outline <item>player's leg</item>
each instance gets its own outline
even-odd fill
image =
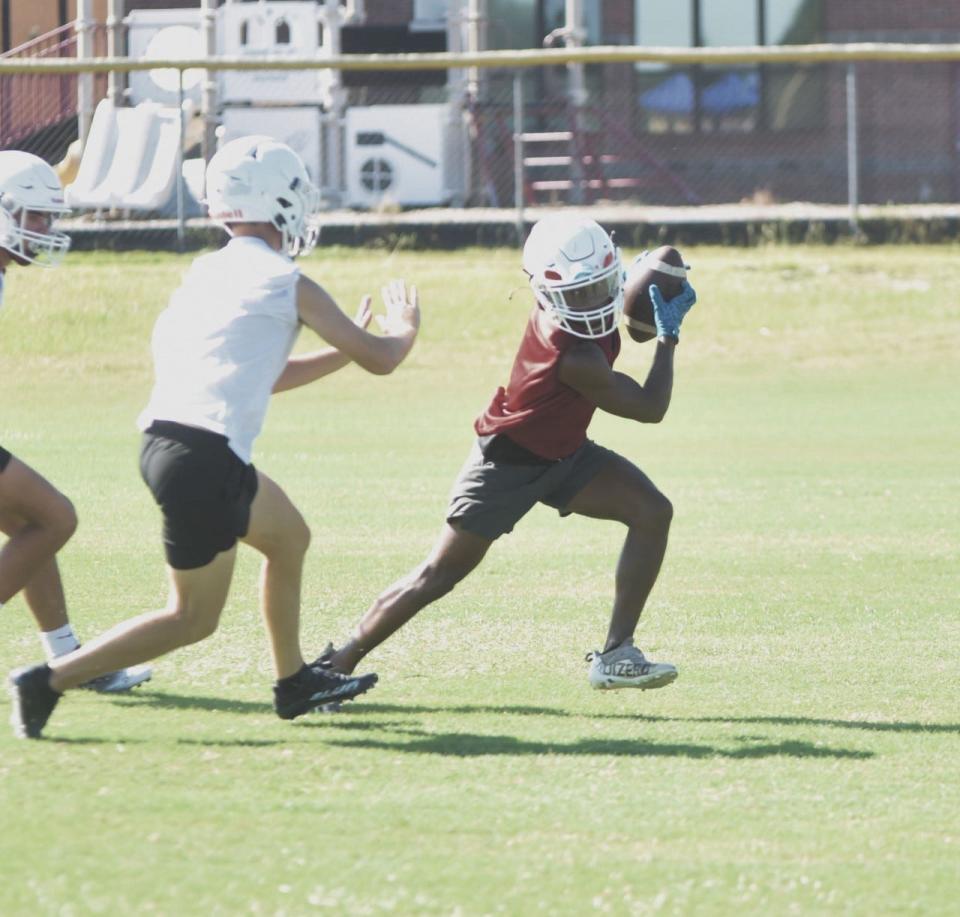
[[[296,673],[304,664],[299,638],[302,573],[305,555],[310,543],[310,531],[303,517],[286,494],[273,480],[257,470],[257,492],[251,507],[249,527],[242,540],[265,555],[260,578],[261,612],[268,635],[278,680]]]
[[[665,553],[672,514],[672,505],[643,472],[621,456],[607,452],[607,457],[598,471],[566,504],[565,510],[594,518],[616,520],[628,528],[616,569],[614,602],[607,637],[602,652],[591,654],[590,682],[597,688],[629,687],[644,688],[662,687],[677,678],[677,669],[672,664],[652,662],[633,644],[633,636],[644,606],[658,575]]]
[[[468,531],[455,522],[447,522],[426,560],[380,594],[358,624],[347,643],[328,660],[336,671],[351,672],[362,658],[412,618],[419,610],[447,594],[481,562],[494,539]]]
[[[627,533],[616,569],[615,598],[611,620],[604,650],[612,649],[633,635],[645,603],[658,575],[666,549],[672,514],[672,504],[641,470],[623,457],[609,452],[609,458],[598,472],[566,505],[568,511],[593,518],[618,521],[627,527]]]
[[[10,457],[0,474],[0,530],[9,537],[0,552],[0,605],[27,586],[39,573],[40,578],[34,591],[35,602],[29,604],[41,630],[50,631],[66,624],[66,613],[56,565],[50,563],[55,554],[70,538],[77,526],[77,517],[71,502],[40,475],[14,457]]]
[[[24,559],[19,550],[24,539],[31,539],[38,530],[46,533],[48,546],[65,542],[76,526],[76,517],[71,502],[37,474],[24,465],[11,458],[0,475],[0,488],[7,488],[0,500],[0,530],[11,536],[12,554]],[[32,574],[22,589],[24,599],[39,628],[41,642],[48,660],[76,651],[80,643],[69,622],[62,580],[55,556],[40,551],[38,560],[33,561]],[[125,691],[151,678],[149,668],[128,671],[124,670],[108,673],[87,686],[100,692],[113,693]],[[0,579],[3,574],[4,563],[0,560]],[[11,481],[17,489],[10,493]]]
[[[274,707],[280,718],[291,719],[330,703],[346,701],[369,690],[377,681],[377,675],[350,676],[333,672],[317,663],[304,663],[300,643],[300,615],[302,574],[305,555],[310,543],[310,532],[302,516],[281,488],[262,472],[256,471],[256,493],[249,511],[249,522],[241,539],[265,555],[260,582],[261,610],[278,677],[274,687]]]
[[[143,662],[204,638],[216,629],[232,578],[240,523],[245,529],[249,504],[244,485],[255,477],[251,469],[230,452],[225,438],[176,424],[168,424],[144,435],[140,460],[142,476],[162,509],[164,521],[164,541],[170,584],[167,608],[145,614],[120,624],[71,654],[12,673],[10,682],[14,700],[14,729],[19,735],[37,737],[63,691],[86,684],[117,669]]]
[[[23,596],[27,606],[42,632],[53,632],[68,625],[68,617],[64,590],[56,558],[50,558],[39,566],[34,575],[24,586]]]
[[[201,641],[215,632],[227,598],[237,550],[233,547],[216,555],[212,561],[199,568],[187,569],[168,568],[170,588],[167,605],[164,609],[146,613],[118,624],[100,636],[86,643],[77,651],[50,663],[52,674],[51,687],[60,692],[79,686],[100,675],[157,658],[175,649]]]
[[[344,646],[325,658],[337,671],[350,672],[361,659],[425,607],[448,593],[478,566],[495,540],[508,533],[540,498],[540,484],[549,462],[536,467],[501,462],[486,456],[479,440],[473,446],[452,488],[444,528],[426,560],[380,594],[367,611]]]
[[[236,547],[218,554],[205,566],[188,569],[168,568],[171,589],[166,609],[145,614],[121,623],[74,652],[50,662],[21,669],[10,674],[9,684],[13,702],[11,720],[16,735],[27,738],[38,738],[64,691],[88,685],[91,681],[108,673],[156,658],[177,648],[199,641],[214,632],[226,600],[233,571]]]

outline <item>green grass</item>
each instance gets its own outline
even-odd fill
[[[688,250],[700,299],[683,332],[672,411],[660,427],[597,416],[594,438],[636,460],[673,500],[676,510],[668,557],[638,635],[643,648],[680,666],[681,679],[663,692],[601,694],[587,689],[583,655],[603,638],[621,533],[617,526],[536,509],[459,590],[424,612],[369,659],[382,678],[375,692],[343,714],[282,723],[270,711],[270,668],[256,609],[256,558],[245,550],[219,634],[157,663],[153,682],[129,698],[71,695],[57,710],[43,743],[0,737],[0,913],[345,914],[955,913],[960,887],[959,711],[960,401],[957,396],[960,260],[955,248]],[[255,459],[300,505],[314,532],[305,582],[304,627],[307,650],[342,637],[378,591],[422,558],[440,528],[448,490],[471,441],[471,421],[507,373],[529,305],[514,251],[390,255],[338,250],[312,256],[306,267],[349,308],[370,283],[401,274],[422,287],[424,330],[410,361],[390,378],[375,378],[355,369],[276,399]],[[2,322],[3,444],[47,475],[76,502],[82,525],[60,557],[74,620],[83,637],[165,600],[158,516],[136,470],[135,418],[150,388],[149,329],[188,258],[77,255],[61,272],[10,270]],[[19,598],[0,612],[0,670],[34,659],[39,644]],[[620,367],[643,378],[652,350],[625,340]]]

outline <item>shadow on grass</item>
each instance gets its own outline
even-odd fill
[[[571,711],[560,708],[525,706],[462,705],[458,706],[433,706],[369,703],[364,701],[350,708],[350,712],[363,713],[373,712],[383,714],[492,714],[545,716],[607,720],[624,720],[634,722],[739,724],[744,725],[817,726],[885,732],[948,733],[960,734],[960,723],[938,723],[865,721],[793,716],[752,716],[746,717],[722,716],[677,717],[653,714],[605,713]]]
[[[120,746],[145,744],[147,740],[138,738],[120,737],[99,737],[95,736],[67,737],[43,735],[38,741],[47,742],[58,745],[101,745]]]
[[[260,714],[273,713],[273,707],[268,703],[244,701],[237,699],[174,694],[162,692],[140,690],[123,696],[112,696],[111,701],[122,706],[139,707],[146,706],[167,709],[195,709],[242,714]]]
[[[385,704],[361,700],[344,707],[344,714],[367,716],[371,715],[406,716],[424,714],[457,715],[492,715],[549,717],[658,723],[710,723],[736,725],[795,726],[805,727],[816,726],[867,731],[917,733],[960,733],[960,723],[925,723],[909,721],[871,721],[792,716],[706,716],[686,717],[649,714],[578,712],[556,707],[517,705],[449,705]],[[273,712],[271,704],[226,698],[184,695],[152,691],[139,691],[134,694],[110,697],[115,704],[135,707],[144,705],[172,709],[195,709],[242,714],[269,714]],[[340,725],[342,713],[322,720]],[[377,728],[377,724],[371,724],[365,728]]]
[[[176,745],[182,745],[204,747],[214,746],[223,747],[253,748],[283,746],[290,745],[286,740],[246,739],[221,739],[208,737],[195,739],[181,738],[176,740]]]
[[[722,716],[688,717],[654,716],[637,717],[652,722],[704,723],[792,726],[820,726],[847,729],[883,732],[944,733],[960,734],[960,723],[929,723],[893,721],[868,721],[805,717],[776,716],[728,717]],[[623,716],[627,719],[637,719],[628,715]]]
[[[713,758],[740,759],[778,757],[865,760],[875,756],[872,752],[840,748],[832,748],[796,741],[763,744],[732,750],[709,745],[682,743],[662,743],[617,739],[582,739],[569,743],[536,742],[503,735],[482,735],[458,733],[431,734],[406,729],[409,742],[371,739],[326,739],[325,744],[347,748],[370,749],[417,754],[429,754],[453,757],[517,756],[521,755],[645,757],[682,757],[698,759]]]

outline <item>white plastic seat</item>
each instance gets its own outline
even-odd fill
[[[97,107],[76,179],[66,190],[67,201],[73,209],[158,211],[168,205],[176,192],[178,153],[181,141],[180,109],[163,107],[155,103],[146,102],[131,108],[118,109],[105,99]]]
[[[160,127],[159,106],[152,103],[143,103],[133,108],[118,110],[118,141],[106,180],[109,187],[108,196],[111,206],[122,209],[126,207],[125,201],[137,190],[146,178],[157,142]]]
[[[125,195],[118,195],[115,206],[121,209],[140,210],[158,210],[164,206],[175,192],[178,152],[181,136],[181,130],[178,109],[162,109],[156,114],[157,130],[155,143],[148,152],[150,157],[142,181],[132,190]]]
[[[76,209],[96,209],[109,206],[107,188],[105,183],[118,141],[117,110],[109,99],[104,99],[97,105],[75,180],[65,188],[65,197],[69,206]]]

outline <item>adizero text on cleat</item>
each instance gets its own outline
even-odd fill
[[[649,661],[638,647],[634,646],[631,639],[604,653],[595,651],[587,655],[587,659],[590,663],[588,678],[592,687],[599,689],[637,688],[642,689],[650,689],[663,687],[674,681],[678,675],[676,667],[669,663]]]

